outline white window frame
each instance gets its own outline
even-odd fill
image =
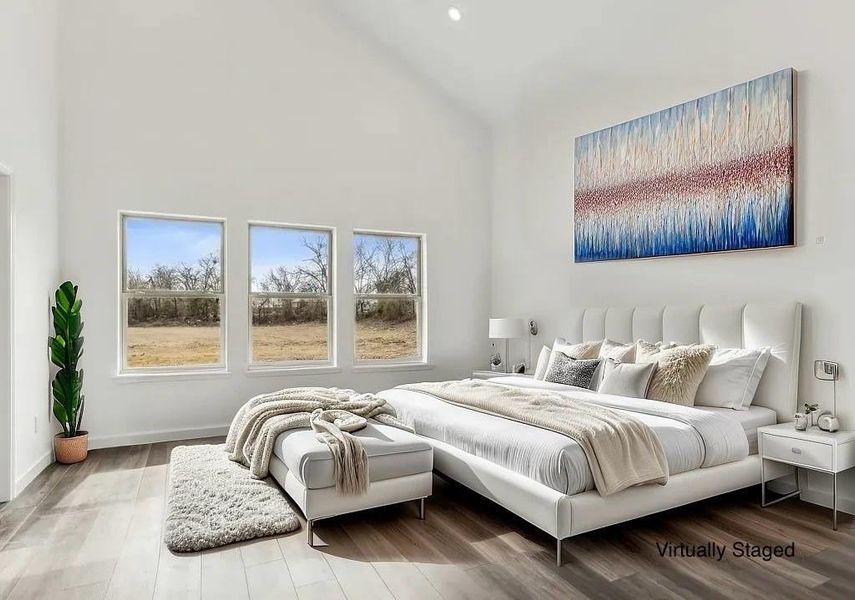
[[[247,343],[248,371],[291,370],[336,367],[335,302],[336,256],[336,230],[333,226],[298,224],[263,221],[249,221],[247,232],[248,260],[247,281],[248,298],[247,309]],[[252,288],[252,227],[258,227],[300,230],[316,233],[325,233],[329,235],[327,267],[327,293],[283,292],[254,292]],[[313,360],[255,361],[253,354],[252,302],[254,298],[285,298],[295,300],[327,300],[327,343],[328,355],[326,360]]]
[[[119,298],[120,306],[119,375],[134,375],[149,374],[153,375],[219,372],[226,372],[228,361],[227,330],[227,298],[226,239],[227,231],[225,218],[158,213],[130,211],[119,211],[119,235],[120,267]],[[178,290],[127,290],[127,246],[126,221],[130,218],[138,218],[210,223],[220,224],[221,230],[220,266],[221,274],[221,292],[209,292]],[[130,299],[137,297],[155,297],[210,298],[219,300],[220,322],[220,358],[217,363],[148,367],[132,367],[127,364],[128,318],[128,306]]]
[[[351,312],[351,322],[353,326],[353,343],[352,354],[354,367],[369,367],[421,365],[428,365],[427,335],[426,268],[426,235],[419,233],[362,229],[354,229],[353,234],[352,245],[355,245],[356,235],[368,235],[382,237],[393,237],[413,239],[418,239],[418,278],[416,294],[410,294],[356,293],[352,280],[351,285],[353,292],[353,304]],[[357,359],[356,303],[360,300],[373,300],[416,300],[417,346],[419,350],[419,357],[414,359]]]

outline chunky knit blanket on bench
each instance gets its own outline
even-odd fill
[[[396,412],[385,400],[372,394],[360,394],[347,389],[312,387],[286,389],[254,397],[240,408],[230,427],[225,447],[230,459],[248,467],[252,476],[258,479],[266,478],[276,438],[285,431],[301,428],[311,428],[317,433],[318,439],[328,446],[333,457],[337,491],[344,494],[359,494],[367,491],[369,481],[367,456],[358,438],[348,433],[365,427],[368,419],[407,430],[412,430],[396,418]]]

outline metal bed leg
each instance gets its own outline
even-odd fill
[[[313,547],[314,538],[313,537],[313,520],[307,519],[307,544],[311,547]]]
[[[421,498],[418,502],[419,502],[418,509],[418,519],[421,520],[425,520],[425,498]]]
[[[556,566],[560,567],[562,564],[562,539],[558,538],[556,546]]]

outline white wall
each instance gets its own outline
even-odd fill
[[[96,446],[212,432],[230,421],[236,409],[253,394],[294,385],[335,385],[373,391],[415,379],[460,377],[483,359],[482,338],[488,315],[490,139],[486,128],[415,77],[410,69],[364,39],[319,3],[306,0],[238,2],[234,0],[78,0],[61,8],[61,68],[62,272],[79,283],[84,304],[86,425]],[[118,313],[117,213],[122,209],[216,216],[227,218],[227,279],[230,376],[224,378],[127,384],[115,379]],[[247,220],[263,220],[336,226],[338,235],[339,375],[257,377],[246,375]],[[426,233],[430,360],[436,367],[428,372],[352,373],[351,368],[350,232],[354,227]]]
[[[13,170],[14,200],[15,277],[12,283],[15,309],[14,334],[14,368],[13,381],[16,399],[14,422],[16,448],[14,474],[17,489],[22,489],[51,459],[51,435],[48,386],[49,370],[46,354],[46,342],[49,331],[48,308],[50,294],[58,279],[57,207],[57,99],[56,54],[56,3],[52,0],[3,0],[0,4],[0,163]]]
[[[568,307],[793,299],[805,303],[800,390],[802,400],[818,401],[830,408],[831,387],[813,380],[812,363],[817,357],[840,361],[842,368],[838,407],[844,427],[855,428],[855,350],[848,336],[855,328],[855,313],[852,309],[855,239],[852,233],[855,191],[855,79],[848,76],[855,46],[848,28],[855,11],[844,3],[758,2],[718,3],[701,7],[687,3],[665,2],[632,21],[610,24],[601,46],[581,48],[579,54],[544,66],[535,74],[513,118],[495,130],[494,168],[492,313],[535,317],[541,323],[539,342],[548,343],[561,332]],[[573,141],[576,136],[655,111],[791,65],[799,71],[798,210],[798,248],[632,261],[574,264],[572,243]],[[849,498],[855,500],[855,473],[846,475]],[[817,236],[825,236],[824,246],[815,244]]]

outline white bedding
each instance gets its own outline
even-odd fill
[[[557,491],[570,495],[595,488],[584,452],[575,441],[558,433],[450,404],[426,394],[407,390],[391,389],[379,394],[395,407],[401,420],[413,427],[419,435],[438,440],[490,461],[535,480]],[[653,401],[597,394],[588,390],[521,377],[502,377],[490,381],[499,384],[559,391],[612,408],[629,412],[652,428],[662,443],[671,475],[694,469],[742,459],[749,454],[748,442],[742,422],[715,409],[699,409],[675,406]]]
[[[747,438],[749,446],[749,454],[757,454],[757,428],[763,426],[777,424],[777,416],[774,410],[756,405],[752,405],[746,410],[736,410],[728,408],[697,406],[695,408],[699,410],[716,413],[738,421],[742,426]]]

